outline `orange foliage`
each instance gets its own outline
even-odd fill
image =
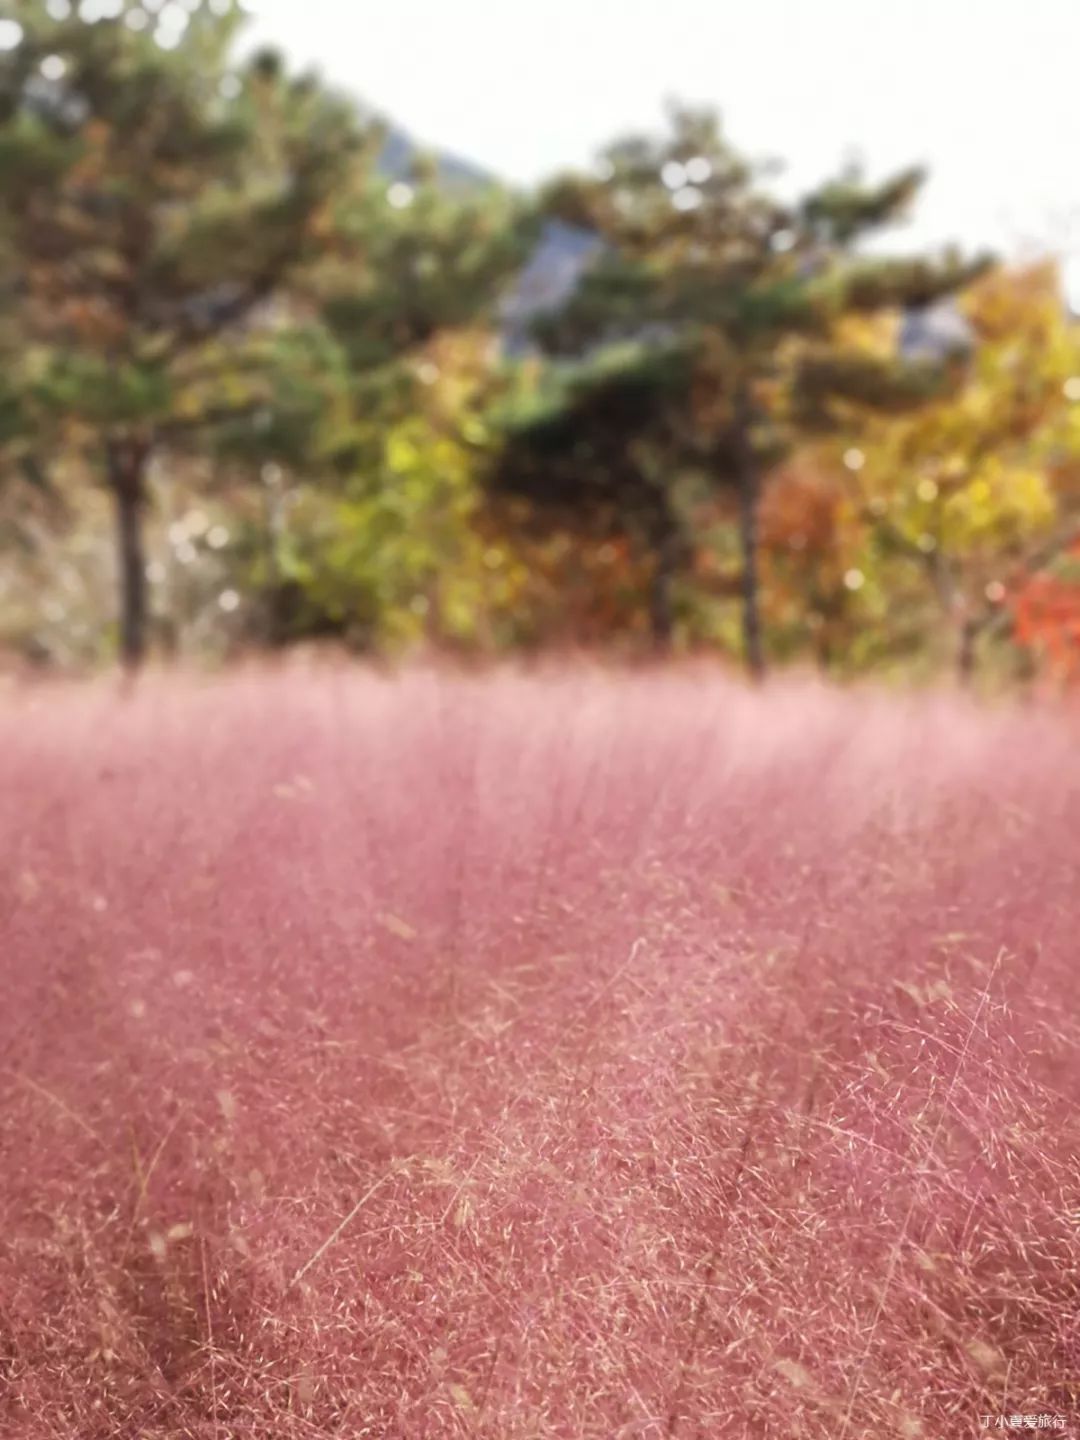
[[[823,471],[803,462],[793,462],[780,470],[767,487],[762,499],[759,518],[761,542],[768,549],[822,554],[832,551],[836,540],[839,499],[834,481]]]
[[[627,637],[643,629],[643,601],[648,582],[648,566],[625,539],[596,540],[587,536],[562,533],[548,541],[530,546],[524,558],[529,566],[539,624],[552,637],[568,635],[587,645],[604,643],[617,633]]]
[[[553,533],[534,527],[535,517],[527,505],[493,505],[479,521],[480,532],[491,545],[505,546],[523,575],[517,606],[532,640],[555,644],[567,640],[586,646],[602,646],[614,639],[642,638],[647,630],[645,604],[651,572],[650,556],[638,552],[631,539],[565,524]]]
[[[1021,645],[1041,654],[1050,677],[1072,684],[1080,682],[1080,581],[1044,574],[1031,576],[1013,598],[1014,637]],[[1070,553],[1080,560],[1080,545]]]

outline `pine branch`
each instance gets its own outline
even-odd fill
[[[178,417],[156,423],[154,430],[156,438],[165,441],[174,440],[203,429],[226,425],[247,419],[254,419],[268,408],[265,400],[234,406],[223,406],[211,407],[191,416]]]

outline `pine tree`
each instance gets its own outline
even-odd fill
[[[17,12],[22,38],[0,56],[0,291],[5,337],[21,358],[4,383],[18,400],[18,445],[26,455],[82,451],[114,497],[121,590],[121,656],[137,666],[146,647],[147,607],[142,527],[150,464],[158,451],[243,417],[254,431],[267,430],[288,410],[298,366],[331,384],[341,357],[295,303],[305,271],[325,252],[335,204],[354,188],[373,151],[375,131],[358,120],[354,108],[306,77],[292,78],[273,54],[260,54],[239,70],[230,61],[241,10],[232,0],[209,0],[150,13],[137,5],[115,3],[101,19],[78,18],[61,5],[24,0]]]
[[[736,497],[740,540],[743,644],[749,671],[760,676],[766,668],[758,580],[758,515],[765,476],[801,437],[838,424],[851,406],[888,410],[920,403],[941,379],[935,368],[850,342],[851,319],[905,307],[927,306],[960,288],[986,265],[951,255],[893,261],[862,256],[857,247],[861,239],[899,218],[917,192],[923,177],[914,169],[874,187],[852,172],[793,205],[771,194],[762,174],[731,147],[712,113],[675,108],[667,137],[623,141],[606,152],[595,175],[562,178],[544,196],[546,212],[598,234],[604,250],[565,306],[541,319],[536,333],[546,355],[573,364],[550,382],[544,404],[506,423],[507,447],[497,483],[540,500],[589,509],[599,489],[626,529],[646,540],[654,556],[651,610],[656,640],[666,644],[673,626],[673,585],[694,544],[677,492],[681,474],[697,472],[711,491]]]
[[[0,56],[0,349],[9,360],[0,392],[0,461],[43,475],[42,459],[81,450],[115,499],[122,592],[121,651],[128,664],[138,664],[146,646],[147,612],[142,522],[155,455],[209,460],[230,479],[259,477],[269,464],[307,481],[349,481],[379,470],[380,431],[415,410],[416,377],[407,362],[445,331],[477,323],[494,305],[500,282],[520,259],[530,232],[527,212],[496,186],[446,187],[434,163],[418,157],[409,174],[389,178],[378,170],[385,129],[309,76],[290,77],[278,56],[262,52],[240,69],[230,60],[242,11],[232,0],[205,0],[155,11],[114,2],[104,18],[56,18],[63,6],[23,0],[20,43]]]

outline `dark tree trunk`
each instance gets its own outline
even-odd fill
[[[681,557],[681,538],[674,522],[669,520],[665,527],[658,531],[653,543],[654,567],[649,597],[649,613],[652,640],[657,649],[670,649],[674,631],[674,589]]]
[[[758,517],[760,494],[760,476],[750,440],[748,407],[743,403],[739,408],[737,443],[738,470],[739,535],[742,563],[741,578],[742,624],[745,663],[752,679],[758,681],[764,678],[766,670],[760,600]]]
[[[939,546],[927,557],[928,572],[943,613],[946,626],[946,638],[956,637],[953,657],[956,679],[960,685],[966,687],[973,681],[977,662],[977,643],[985,622],[979,615],[970,615],[962,593]]]
[[[974,681],[977,660],[976,646],[981,627],[977,620],[969,619],[962,623],[957,653],[957,678],[962,686],[967,687]]]
[[[145,497],[145,476],[148,448],[144,443],[130,440],[110,440],[107,446],[108,479],[115,505],[119,582],[120,657],[125,669],[136,671],[145,659],[148,615],[146,573],[142,526]]]
[[[646,444],[630,448],[645,498],[637,519],[641,529],[641,540],[651,554],[652,568],[648,596],[648,611],[651,641],[655,650],[662,652],[670,650],[675,628],[675,586],[686,555],[687,547],[681,520],[673,504],[666,467]]]

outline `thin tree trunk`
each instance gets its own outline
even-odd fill
[[[653,563],[648,595],[648,612],[651,640],[655,650],[665,652],[670,650],[674,634],[675,620],[674,589],[686,552],[686,543],[679,514],[673,504],[665,466],[647,443],[631,447],[631,454],[647,496],[646,507],[641,517],[642,539],[649,549]]]
[[[658,649],[668,650],[671,646],[674,630],[674,587],[680,561],[681,541],[674,523],[669,520],[654,542],[654,567],[649,597],[649,613],[652,640]]]
[[[145,471],[149,448],[144,443],[128,440],[110,440],[107,446],[107,465],[109,485],[114,498],[120,587],[120,657],[125,669],[136,671],[145,659],[148,615],[146,573],[142,523],[145,498]]]
[[[166,656],[172,661],[180,658],[182,651],[184,622],[183,589],[180,572],[182,568],[177,564],[173,543],[167,543],[163,552],[163,606],[159,613],[157,630]],[[164,528],[171,534],[173,525],[182,518],[177,503],[177,489],[174,475],[170,474],[165,485],[155,484],[156,497],[161,509]]]
[[[966,688],[974,681],[977,660],[976,645],[982,626],[978,620],[969,618],[962,623],[957,654],[957,677],[960,684]]]
[[[752,679],[758,681],[764,678],[766,670],[760,600],[758,517],[760,494],[760,478],[749,435],[749,412],[747,402],[743,399],[739,402],[737,419],[739,535],[742,562],[741,583],[743,644],[746,667]]]
[[[283,527],[282,502],[280,492],[280,471],[268,462],[261,467],[260,476],[264,506],[265,544],[265,556],[268,580],[266,590],[270,602],[264,605],[264,641],[270,648],[280,643],[282,627],[280,614],[283,579],[279,557],[280,539]]]
[[[980,619],[969,614],[961,588],[954,578],[941,548],[937,546],[926,559],[929,576],[942,610],[945,624],[945,643],[955,636],[955,649],[952,656],[956,678],[961,686],[968,686],[974,677],[976,662],[976,645],[982,626]],[[948,657],[942,656],[943,663],[947,663]]]
[[[813,655],[819,672],[824,676],[828,676],[832,669],[834,656],[833,638],[834,634],[834,621],[838,618],[835,600],[828,592],[828,588],[820,579],[820,563],[814,567],[809,585],[805,587],[804,602],[809,608],[810,618],[816,618],[816,623],[811,624]]]
[[[815,649],[817,665],[822,675],[828,676],[832,669],[833,657],[830,631],[827,621],[822,626],[818,635]]]

